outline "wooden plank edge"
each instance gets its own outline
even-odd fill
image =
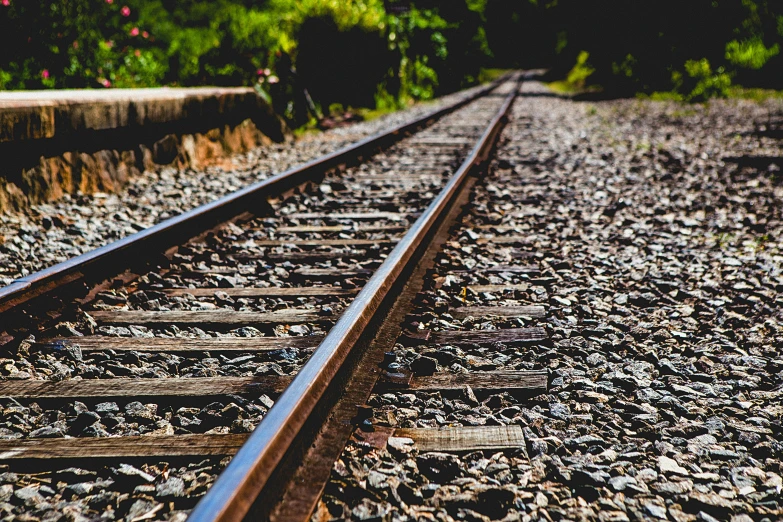
[[[154,436],[90,437],[68,438],[0,440],[0,460],[84,459],[160,457],[218,456],[235,454],[250,434],[195,434]]]
[[[32,350],[51,351],[56,352],[78,347],[83,353],[97,352],[111,350],[120,352],[125,351],[168,353],[211,352],[253,352],[274,351],[293,348],[302,349],[313,349],[319,345],[324,336],[320,335],[293,337],[212,338],[208,339],[121,337],[95,336],[56,338],[32,344]]]
[[[176,288],[159,290],[163,293],[170,296],[182,296],[188,294],[198,297],[213,297],[216,292],[224,293],[233,298],[281,297],[288,297],[292,298],[305,297],[331,297],[352,296],[358,293],[360,289],[356,288],[344,288],[333,286],[314,287],[293,287],[239,288]]]
[[[444,428],[401,428],[375,427],[372,432],[355,430],[353,437],[354,442],[367,444],[377,449],[389,448],[393,452],[402,452],[407,453],[416,448],[420,453],[433,452],[441,452],[458,453],[485,450],[494,451],[520,450],[527,456],[526,443],[522,428],[517,425],[507,425],[505,426],[479,426]]]

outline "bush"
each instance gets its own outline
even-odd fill
[[[401,105],[411,98],[425,99],[473,82],[488,51],[481,23],[482,0],[457,0],[444,4],[430,0],[420,0],[409,12],[387,16],[382,0],[135,0],[5,0],[0,6],[0,84],[1,89],[84,88],[213,85],[254,85],[287,117],[297,124],[309,120],[312,105],[327,107],[335,102],[345,105]],[[312,96],[311,102],[304,93],[305,87]]]
[[[778,55],[780,47],[777,43],[769,48],[765,47],[763,41],[758,37],[742,41],[732,40],[726,44],[725,58],[731,63],[742,67],[759,70],[772,58]],[[783,16],[780,21],[783,23]]]
[[[689,101],[704,101],[711,98],[724,98],[728,96],[731,85],[731,75],[725,72],[724,67],[718,67],[714,73],[709,62],[706,58],[699,60],[690,60],[686,62],[684,66],[687,74],[691,80],[691,85],[695,80],[695,84],[684,98]]]

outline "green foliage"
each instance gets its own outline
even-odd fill
[[[548,85],[553,91],[565,94],[574,94],[584,92],[590,89],[586,89],[586,85],[588,78],[596,71],[588,62],[590,55],[587,51],[581,51],[578,55],[575,63],[568,73],[565,80],[552,81]]]
[[[724,96],[727,85],[736,84],[776,89],[783,89],[783,10],[782,0],[657,0],[653,3],[634,0],[550,0],[534,2],[521,0],[488,0],[485,11],[485,30],[496,67],[548,68],[548,80],[558,80],[555,86],[573,92],[584,79],[582,90],[600,86],[604,96],[626,96],[642,93],[671,92],[683,98],[702,99],[706,96]],[[591,75],[580,65],[584,53],[588,53]],[[703,58],[709,65],[709,73],[699,64]]]
[[[319,108],[335,103],[352,104],[350,96],[342,97],[319,88],[321,84],[333,84],[337,90],[365,89],[365,96],[354,97],[362,104],[375,105],[380,111],[398,107],[412,99],[427,99],[477,80],[482,59],[490,54],[482,19],[488,0],[456,0],[446,3],[424,0],[416,1],[409,12],[388,15],[381,0],[11,0],[0,6],[0,43],[5,51],[0,57],[0,89],[147,87],[163,85],[254,85],[262,96],[272,101],[277,110],[297,124],[306,123]],[[354,81],[350,70],[362,57],[359,51],[351,64],[344,59],[353,50],[339,45],[352,45],[354,50],[373,49],[378,40],[389,52],[376,67],[377,85]],[[308,64],[299,59],[304,27],[314,20],[328,21],[323,39],[308,47]]]
[[[779,90],[756,88],[747,88],[739,86],[732,86],[728,91],[728,98],[752,100],[759,102],[771,99],[779,100],[783,100],[783,91]]]
[[[499,78],[508,72],[508,69],[492,68],[481,68],[479,73],[478,80],[481,83],[485,83],[493,81]]]
[[[778,55],[780,47],[777,43],[768,48],[764,44],[760,37],[756,37],[751,39],[742,41],[732,40],[726,44],[725,58],[732,64],[751,69],[760,69],[773,57]]]
[[[674,101],[681,102],[685,99],[683,95],[677,92],[673,91],[657,91],[649,94],[637,93],[637,98],[642,99],[650,99],[656,101]]]
[[[640,94],[692,101],[738,94],[737,85],[783,90],[783,2],[777,0],[660,0],[651,3],[634,0],[413,0],[407,12],[387,14],[381,0],[4,0],[0,7],[0,89],[139,87],[163,85],[252,85],[294,124],[303,124],[335,102],[349,107],[374,105],[379,111],[401,106],[413,99],[428,99],[486,78],[481,68],[546,67],[552,71],[553,87],[570,92],[603,88],[605,94],[626,95]],[[310,31],[319,36],[308,40]]]
[[[438,82],[438,76],[434,69],[427,65],[428,57],[426,56],[421,57],[417,56],[413,62],[410,75],[410,85],[408,91],[410,95],[417,99],[427,100],[433,98]]]
[[[588,51],[581,51],[578,56],[576,63],[567,76],[567,82],[575,87],[580,88],[584,86],[586,81],[595,71],[595,69],[587,63],[590,55]]]
[[[637,60],[630,53],[625,56],[622,62],[618,63],[616,62],[612,62],[612,71],[614,75],[619,76],[623,76],[627,78],[633,78],[634,74],[633,67],[637,64]]]
[[[704,58],[699,60],[689,60],[684,65],[687,75],[696,82],[691,90],[684,98],[689,101],[704,101],[711,98],[723,98],[728,96],[728,91],[731,86],[731,75],[725,71],[723,67],[718,67],[714,73],[708,59]]]

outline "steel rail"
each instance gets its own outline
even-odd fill
[[[514,90],[508,95],[470,154],[439,194],[401,240],[357,296],[248,439],[187,519],[191,522],[240,521],[245,517],[303,428],[381,305],[401,275],[414,259],[415,254],[460,193],[466,179],[477,166],[486,162],[519,89],[521,75],[516,78]]]
[[[92,282],[104,280],[130,268],[128,260],[132,260],[136,267],[173,246],[179,244],[239,215],[244,211],[266,204],[266,198],[278,195],[314,179],[344,164],[351,164],[379,149],[389,146],[430,122],[446,115],[487,94],[507,79],[505,75],[465,98],[385,131],[380,132],[329,154],[325,155],[234,192],[217,200],[178,215],[146,229],[109,244],[16,280],[0,289],[0,312],[4,312],[39,296],[50,293],[67,284],[88,280]],[[0,334],[6,326],[0,323]]]

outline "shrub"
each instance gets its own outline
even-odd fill
[[[743,67],[756,70],[760,69],[772,58],[778,55],[780,47],[777,43],[769,48],[766,47],[760,37],[756,37],[751,39],[742,41],[732,40],[726,44],[725,57],[730,63]],[[783,23],[783,17],[781,17],[781,23]]]
[[[727,97],[731,86],[731,75],[725,71],[724,67],[718,67],[714,73],[711,67],[710,62],[705,58],[698,60],[688,60],[684,65],[685,71],[691,80],[690,84],[695,83],[690,91],[685,97],[689,101],[702,101],[713,98]]]

